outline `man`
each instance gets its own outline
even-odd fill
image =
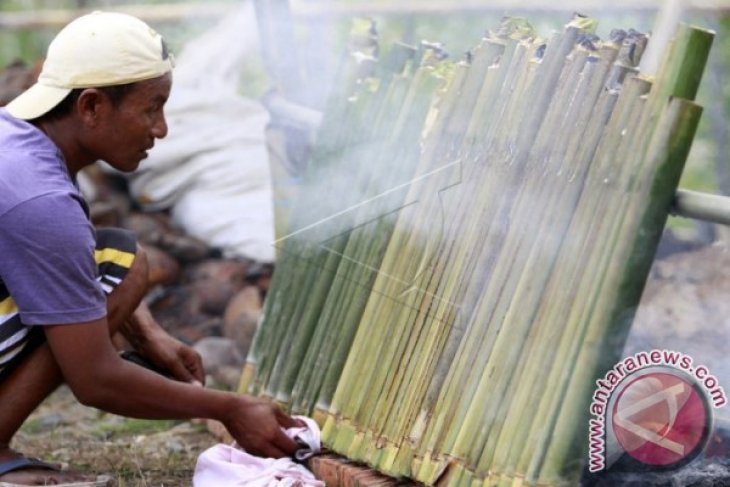
[[[114,230],[95,232],[88,219],[88,210],[75,184],[76,172],[100,159],[121,171],[134,171],[158,138],[163,138],[167,131],[163,108],[170,92],[173,61],[160,35],[140,20],[123,14],[97,12],[78,18],[63,29],[52,42],[38,82],[0,111],[0,360],[0,481],[21,485],[60,484],[89,479],[80,473],[55,471],[10,449],[10,442],[27,416],[64,380],[82,403],[113,413],[142,418],[213,418],[221,421],[240,445],[253,454],[270,457],[290,456],[298,447],[281,430],[297,423],[271,403],[256,398],[201,388],[204,376],[199,355],[164,332],[140,303],[147,289],[147,266],[145,255],[126,231]],[[175,381],[121,358],[111,339],[120,332],[152,366],[168,371]]]

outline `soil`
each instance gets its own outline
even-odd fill
[[[218,442],[203,423],[186,421],[156,421],[125,418],[80,405],[67,387],[63,386],[47,399],[41,406],[25,423],[13,442],[13,448],[29,456],[33,456],[79,471],[110,475],[116,478],[118,487],[173,487],[190,486],[197,456]]]

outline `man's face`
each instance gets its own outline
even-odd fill
[[[124,172],[132,172],[137,168],[141,160],[146,158],[156,139],[165,137],[167,133],[167,126],[164,115],[163,108],[170,93],[172,78],[169,73],[160,77],[135,83],[131,91],[126,94],[118,105],[111,108],[100,126],[96,137],[99,144],[99,158],[104,160],[117,169]]]

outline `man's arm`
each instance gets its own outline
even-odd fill
[[[281,428],[296,426],[297,422],[282,412],[278,407],[267,401],[244,395],[207,389],[189,383],[174,381],[121,359],[111,343],[105,318],[86,323],[44,326],[49,345],[66,381],[78,399],[86,405],[125,416],[154,419],[171,419],[208,418],[219,420],[225,425],[235,440],[250,453],[268,457],[280,457],[293,454],[297,448],[296,443],[285,435]]]

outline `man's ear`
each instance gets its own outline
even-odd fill
[[[99,90],[95,88],[88,88],[83,90],[76,100],[75,107],[77,114],[85,125],[92,128],[98,125],[102,113],[106,108],[106,106],[109,102],[108,98]]]

